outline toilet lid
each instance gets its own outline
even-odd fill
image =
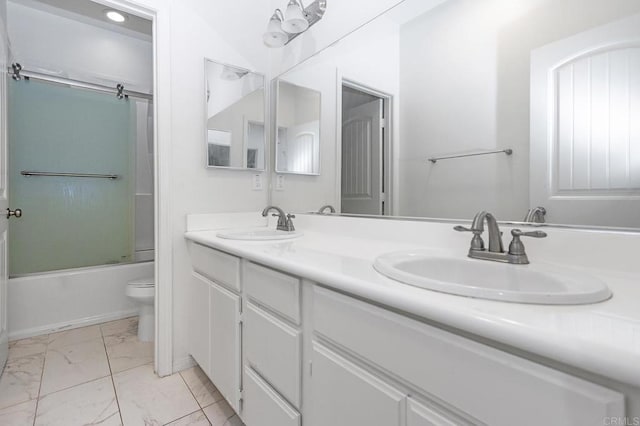
[[[128,283],[128,285],[135,287],[153,287],[154,285],[154,281],[153,277],[145,277],[139,279],[133,280]]]

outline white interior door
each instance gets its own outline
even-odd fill
[[[640,14],[574,35],[531,52],[531,136],[530,207],[543,206],[547,211],[547,221],[553,223],[577,223],[588,225],[640,227],[640,98]]]
[[[383,132],[383,99],[379,99],[343,112],[342,137],[341,208],[342,213],[367,214],[378,215],[383,214],[384,197],[382,184],[383,180],[382,150]]]
[[[8,249],[7,239],[8,227],[8,219],[6,214],[8,207],[7,170],[7,122],[6,118],[7,92],[7,73],[8,43],[6,29],[6,4],[3,4],[0,19],[0,374],[5,366],[8,354],[7,299],[8,273],[7,265]]]

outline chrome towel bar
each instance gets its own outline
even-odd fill
[[[26,176],[40,176],[63,177],[71,177],[92,178],[96,178],[109,179],[114,180],[120,177],[118,175],[110,174],[101,174],[79,173],[64,173],[52,172],[30,171],[21,171],[21,175]]]
[[[473,152],[475,153],[460,154],[445,156],[436,157],[428,158],[428,162],[429,161],[435,164],[437,161],[447,159],[452,159],[465,157],[485,155],[503,153],[507,155],[512,155],[513,151],[512,149],[504,149],[502,150],[485,151]]]

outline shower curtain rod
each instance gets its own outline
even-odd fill
[[[14,80],[19,80],[23,78],[31,79],[65,85],[106,93],[114,94],[119,98],[131,97],[145,99],[151,101],[153,100],[153,95],[135,91],[125,90],[123,85],[119,84],[115,87],[112,87],[70,79],[62,77],[52,76],[46,74],[25,70],[18,64],[14,64],[8,68],[8,72]]]

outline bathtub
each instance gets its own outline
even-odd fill
[[[136,315],[136,306],[125,294],[126,285],[131,279],[154,275],[154,261],[138,263],[100,266],[29,275],[8,279],[8,318],[9,340],[15,340],[38,335],[95,324]]]

